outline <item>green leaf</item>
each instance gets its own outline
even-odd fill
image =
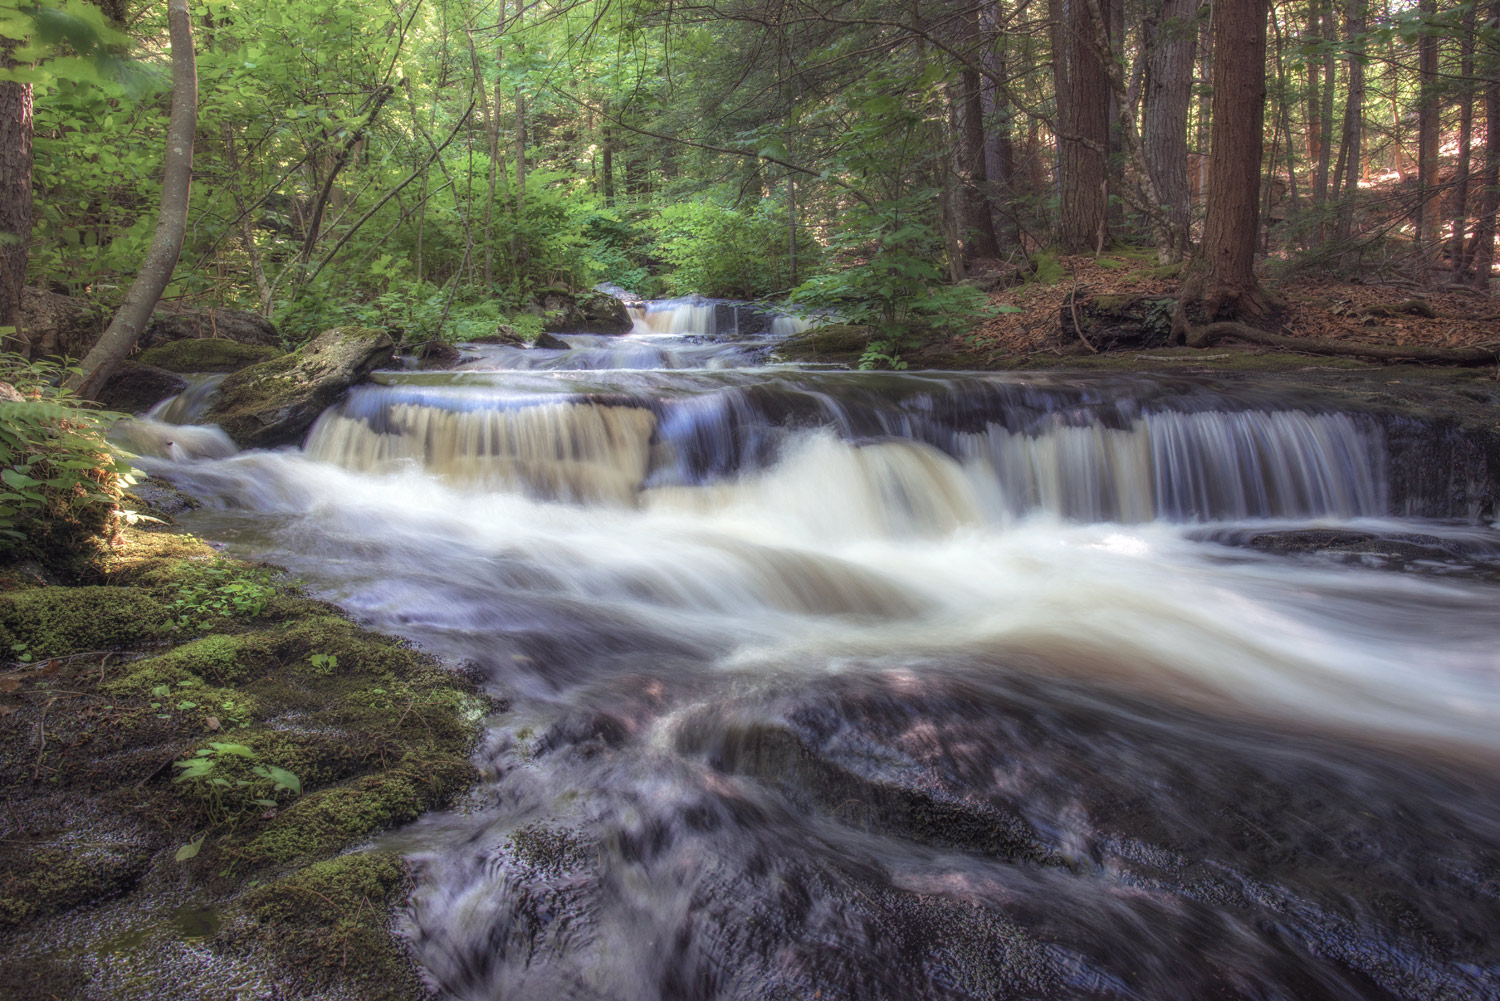
[[[193,841],[179,847],[174,856],[175,861],[182,862],[195,858],[199,853],[204,840],[206,838],[206,834]]]

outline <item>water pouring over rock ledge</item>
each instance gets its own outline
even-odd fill
[[[1271,998],[1488,998],[1500,995],[1499,666],[1493,445],[1457,430],[1326,394],[1181,377],[858,374],[767,365],[776,334],[653,329],[619,337],[562,336],[567,350],[492,348],[453,374],[384,373],[321,415],[301,450],[144,460],[206,504],[188,518],[196,531],[293,569],[354,615],[477,671],[512,707],[489,721],[479,789],[465,810],[435,814],[386,838],[420,866],[405,932],[429,983],[451,998]]]

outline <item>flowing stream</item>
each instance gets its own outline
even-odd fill
[[[487,722],[480,789],[462,806],[387,837],[418,862],[419,881],[405,928],[430,983],[455,999],[1498,998],[1500,983],[1500,532],[1478,521],[1463,469],[1410,475],[1411,429],[1301,395],[1226,388],[1183,378],[857,373],[767,365],[767,351],[789,324],[750,334],[691,303],[646,310],[628,337],[565,336],[569,351],[476,348],[454,373],[383,372],[321,418],[302,449],[231,454],[206,428],[183,434],[152,467],[208,502],[187,524],[240,553],[284,564],[361,619],[477,669],[510,707]]]

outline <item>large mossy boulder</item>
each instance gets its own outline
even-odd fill
[[[342,326],[326,331],[297,351],[241,370],[224,379],[217,397],[203,417],[204,422],[218,424],[241,448],[266,447],[298,443],[323,410],[341,400],[350,386],[364,379],[371,371],[393,361],[395,344],[383,329]]]
[[[6,337],[3,348],[16,351],[31,359],[68,357],[76,360],[84,357],[102,334],[106,322],[103,310],[92,302],[39,288],[28,287],[23,290],[19,334]]]
[[[138,362],[176,373],[223,373],[234,372],[254,364],[280,357],[284,352],[272,345],[250,344],[224,339],[190,339],[164,343],[141,352],[136,358]]]
[[[553,333],[587,333],[613,335],[627,333],[633,324],[623,303],[615,297],[606,293],[593,291],[576,294],[560,288],[549,288],[536,293],[526,311],[541,318],[544,330]]]
[[[219,308],[202,309],[167,303],[159,306],[140,338],[140,344],[146,348],[173,341],[205,339],[226,340],[243,344],[279,347],[283,342],[281,333],[269,319],[251,311]]]
[[[623,302],[614,296],[604,292],[592,291],[580,295],[576,301],[587,325],[583,332],[613,335],[627,333],[632,329],[633,324]]]

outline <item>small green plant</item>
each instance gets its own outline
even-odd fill
[[[203,567],[200,579],[183,584],[173,604],[176,617],[176,629],[193,630],[211,628],[216,618],[258,615],[275,592],[275,586],[269,581],[269,571],[253,568],[243,568],[222,564]]]
[[[173,782],[191,784],[195,794],[203,800],[211,821],[222,825],[255,808],[273,809],[279,806],[276,795],[285,791],[296,797],[303,793],[300,778],[294,773],[278,766],[257,763],[257,753],[247,745],[214,741],[196,751],[193,756],[173,763],[180,771]]]
[[[308,659],[317,674],[324,676],[331,675],[338,665],[338,655],[323,654],[319,653],[311,655]]]

